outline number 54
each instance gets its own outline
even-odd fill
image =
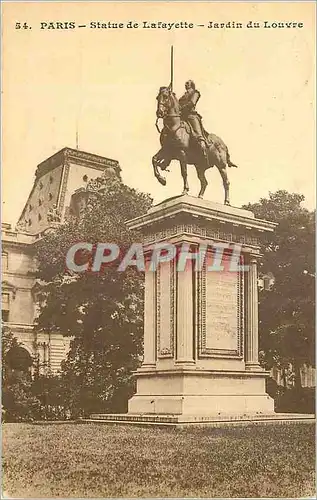
[[[29,27],[26,22],[23,24],[19,23],[21,22],[16,22],[15,25],[15,29],[28,29]]]

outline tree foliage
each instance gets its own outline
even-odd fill
[[[65,262],[66,253],[73,244],[79,242],[89,242],[95,245],[99,242],[116,243],[124,254],[132,242],[139,241],[139,235],[127,229],[125,222],[143,214],[149,209],[152,200],[146,195],[126,186],[115,178],[107,179],[102,177],[98,179],[98,190],[89,196],[87,206],[79,218],[71,218],[54,231],[48,234],[39,242],[37,250],[39,289],[38,295],[41,305],[37,328],[40,331],[59,333],[72,337],[71,348],[67,359],[63,364],[62,376],[64,385],[68,390],[68,403],[74,415],[107,410],[118,411],[123,410],[122,401],[127,398],[131,389],[131,373],[138,365],[142,353],[143,297],[143,275],[132,267],[123,272],[117,272],[119,261],[104,266],[99,273],[87,272],[76,274],[66,269]]]
[[[301,206],[305,196],[298,194],[292,194],[282,190],[270,194],[268,199],[261,199],[258,203],[249,204],[244,207],[252,211],[257,218],[269,220],[278,224],[273,234],[265,240],[262,248],[263,260],[260,269],[262,273],[272,272],[275,279],[272,291],[264,290],[260,293],[260,348],[264,351],[266,367],[270,367],[274,364],[282,367],[291,363],[295,370],[296,382],[300,384],[299,370],[302,363],[315,364],[314,331],[314,315],[315,285],[314,281],[315,259],[314,235],[315,223],[315,214]]]

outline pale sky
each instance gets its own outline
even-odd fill
[[[156,202],[181,193],[182,186],[179,163],[172,162],[166,188],[161,186],[153,176],[151,158],[159,148],[159,136],[155,128],[156,95],[160,86],[168,84],[170,79],[169,45],[174,44],[174,90],[179,97],[182,93],[186,79],[193,79],[202,95],[196,110],[202,114],[206,130],[218,134],[228,145],[232,160],[240,169],[229,169],[231,185],[231,203],[235,206],[256,201],[279,189],[303,193],[306,198],[305,205],[311,209],[315,206],[315,113],[314,109],[315,71],[315,7],[313,3],[151,3],[7,3],[3,4],[3,86],[2,143],[3,221],[16,222],[31,190],[37,164],[64,147],[76,147],[76,126],[79,131],[79,149],[119,160],[124,182],[152,195]],[[40,30],[40,22],[69,21],[88,25],[92,21],[127,23],[130,19],[141,24],[144,20],[169,22],[186,21],[195,23],[194,29],[108,29]],[[250,21],[291,21],[304,23],[304,28],[207,29],[208,21],[221,22],[233,21],[246,23]],[[214,168],[207,171],[208,186],[204,199],[223,202],[223,190],[219,172]],[[194,167],[188,166],[191,195],[198,195],[199,186]],[[15,30],[16,21],[28,23],[33,29]]]

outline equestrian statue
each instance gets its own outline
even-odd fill
[[[183,194],[187,194],[189,190],[187,175],[187,165],[191,164],[195,166],[201,186],[198,197],[202,199],[208,184],[205,174],[205,170],[216,165],[222,178],[225,195],[224,204],[230,205],[229,196],[229,182],[227,172],[227,167],[238,167],[231,161],[228,149],[222,139],[212,133],[208,133],[203,127],[202,118],[196,111],[196,105],[201,95],[192,80],[188,80],[185,84],[185,94],[178,100],[172,88],[173,74],[171,69],[171,84],[166,87],[161,87],[157,97],[156,126],[160,134],[161,149],[151,158],[155,176],[162,185],[166,185],[166,179],[161,174],[159,170],[166,170],[172,160],[179,160],[183,182]],[[164,126],[161,132],[158,127],[158,121],[161,117]],[[173,69],[173,54],[170,62]]]

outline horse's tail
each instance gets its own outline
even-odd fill
[[[231,159],[228,163],[228,166],[231,167],[238,168],[238,166],[232,162],[231,163]]]
[[[227,157],[227,162],[228,166],[232,168],[232,167],[237,168],[239,167],[231,161],[229,151]]]

